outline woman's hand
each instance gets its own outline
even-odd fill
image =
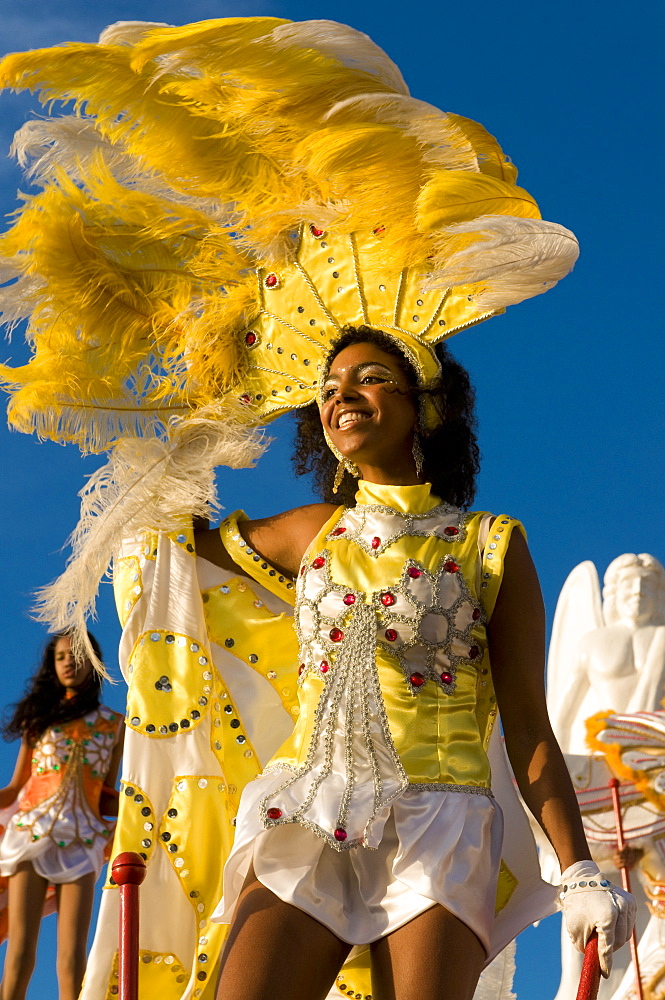
[[[636,902],[631,894],[611,883],[601,872],[593,861],[587,860],[572,864],[563,872],[560,893],[561,906],[567,930],[576,948],[582,952],[594,930],[598,936],[598,955],[602,973],[605,978],[609,976],[612,964],[612,953],[626,943],[632,934],[636,913]]]

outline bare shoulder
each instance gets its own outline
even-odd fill
[[[295,508],[266,518],[241,522],[240,529],[246,540],[261,554],[270,561],[294,574],[297,570],[306,549],[324,525],[338,509],[334,504],[318,503]]]
[[[292,576],[296,573],[303,555],[309,544],[338,508],[334,504],[318,503],[299,507],[265,518],[239,521],[238,528],[244,539],[261,555],[279,569]],[[195,532],[196,552],[203,558],[231,572],[244,572],[235,563],[223,545],[218,528],[199,529]]]

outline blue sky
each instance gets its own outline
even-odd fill
[[[234,3],[188,0],[187,20],[264,13],[293,19],[332,18],[370,34],[400,66],[414,96],[484,123],[520,169],[520,183],[538,199],[544,217],[568,226],[578,234],[583,252],[573,274],[553,291],[454,338],[451,349],[470,370],[477,389],[483,466],[476,508],[514,514],[525,522],[541,578],[550,621],[562,582],[575,564],[591,558],[601,572],[621,552],[648,552],[665,559],[662,378],[663,328],[661,293],[663,263],[662,128],[658,125],[663,8],[652,0],[628,4],[565,0],[553,5],[524,0],[447,4],[429,0],[412,3],[288,0],[240,0]],[[78,514],[77,492],[100,459],[81,459],[77,451],[10,432],[0,426],[0,501],[5,533],[3,568],[6,635],[2,643],[3,703],[15,702],[36,661],[44,633],[29,617],[32,590],[61,572],[66,553],[62,548]],[[62,0],[56,5],[40,0],[12,5],[3,0],[0,4],[0,50],[14,51],[71,40],[94,40],[102,27],[116,20],[149,20],[183,24],[182,6],[174,1]],[[292,479],[289,463],[290,424],[284,419],[273,426],[274,443],[256,471],[220,474],[220,496],[226,509],[242,508],[259,517],[310,499],[308,484]],[[552,1000],[558,981],[558,926],[554,917],[523,936],[518,947],[518,1000]],[[24,95],[0,97],[0,213],[12,211],[21,181],[17,167],[6,156],[12,133],[36,108]],[[29,997],[35,1000],[53,992],[54,920],[49,917]],[[119,634],[108,586],[103,585],[96,631],[113,672]],[[16,363],[26,357],[19,333],[11,344],[0,343],[0,356]],[[1,744],[0,783],[9,780],[17,747]],[[120,683],[107,691],[107,703],[122,710],[124,689]]]

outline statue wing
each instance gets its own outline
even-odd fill
[[[602,607],[600,583],[595,565],[588,560],[576,566],[568,576],[561,590],[554,615],[547,667],[547,702],[555,734],[559,735],[563,718],[578,714],[579,705],[571,705],[568,696],[575,684],[575,673],[578,669],[579,648],[582,637],[589,632],[603,626]]]

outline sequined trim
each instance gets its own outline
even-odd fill
[[[490,798],[494,798],[493,793],[491,788],[484,786],[463,785],[450,783],[428,783],[410,782],[408,786],[408,790],[426,791],[445,791],[458,792],[468,794],[482,795]]]
[[[427,792],[432,791],[445,791],[482,795],[494,799],[493,790],[487,786],[467,785],[444,782],[408,782],[404,791],[414,790]],[[265,767],[262,774],[288,771],[296,774],[300,773],[301,769],[287,763],[281,763]],[[329,839],[326,833],[324,838]]]
[[[339,851],[362,845],[372,823],[380,811],[400,795],[408,785],[408,778],[392,741],[376,665],[375,612],[371,606],[360,604],[347,628],[345,639],[335,663],[335,669],[326,673],[323,691],[314,714],[314,723],[307,757],[303,766],[295,770],[289,778],[272,793],[261,800],[260,811],[262,822],[267,828],[295,821],[311,829]],[[340,729],[344,735],[345,784],[337,808],[337,823],[334,831],[324,830],[306,816],[322,784],[332,772],[336,738]],[[355,766],[358,758],[353,749],[356,737],[363,744],[363,755],[359,766],[370,765],[373,783],[373,806],[365,821],[363,836],[348,836],[345,827],[356,782]],[[299,782],[305,785],[306,793],[299,807],[290,813],[286,811],[279,795]],[[380,728],[385,759],[379,759],[371,730],[372,722]],[[356,726],[355,717],[359,708],[360,732]],[[393,785],[392,791],[386,791],[386,783]],[[280,815],[268,815],[268,809]]]
[[[398,660],[412,694],[416,695],[427,680],[432,680],[449,695],[455,691],[457,670],[460,664],[480,664],[483,656],[483,645],[472,638],[473,630],[486,624],[486,617],[481,604],[473,596],[452,555],[446,553],[434,575],[413,559],[406,560],[399,585],[367,594],[332,581],[330,573],[330,550],[326,548],[314,555],[309,554],[298,579],[295,625],[301,651],[300,685],[311,671],[321,670],[322,661],[326,662],[326,671],[333,669],[349,628],[360,608],[369,608],[368,627],[375,634],[377,646]],[[352,511],[347,511],[326,536],[331,545],[343,538],[357,541],[357,532],[339,529],[352,525]],[[413,516],[397,514],[390,508],[392,516],[404,522],[411,522]],[[439,634],[428,639],[424,628],[432,629]],[[441,597],[446,579],[448,583],[445,605]],[[371,544],[363,538],[363,549],[371,552]],[[427,538],[435,532],[429,530],[416,533]],[[406,532],[398,532],[393,539],[400,537]],[[309,619],[305,630],[302,619]],[[308,586],[313,573],[315,582]],[[454,540],[460,541],[461,530]],[[321,611],[325,605],[329,613]]]
[[[342,534],[345,539],[352,540],[368,554],[376,558],[400,538],[407,535],[411,537],[426,537],[435,536],[450,544],[464,542],[466,538],[466,526],[471,515],[467,512],[462,512],[450,505],[443,503],[422,514],[408,514],[399,512],[389,507],[376,504],[359,504],[355,507],[347,509],[327,536],[327,540],[338,539]],[[377,539],[367,524],[373,514],[388,520],[389,531]],[[446,534],[446,528],[456,528],[456,534]],[[421,522],[432,521],[432,525],[425,527]]]

